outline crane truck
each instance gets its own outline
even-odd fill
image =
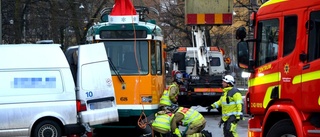
[[[207,47],[206,50],[206,58],[208,61],[207,67],[199,66],[198,58],[197,53],[198,53],[197,48],[193,47],[180,47],[177,52],[173,53],[173,70],[177,70],[185,74],[185,85],[182,85],[180,89],[179,100],[179,105],[186,106],[196,106],[198,105],[203,106],[207,106],[211,104],[215,101],[219,99],[223,92],[221,88],[222,77],[225,73],[227,69],[228,64],[225,60],[223,50],[217,47]]]
[[[320,137],[320,90],[318,90],[320,82],[320,49],[320,1],[308,0],[269,0],[262,5],[257,11],[251,14],[251,26],[254,31],[254,39],[245,40],[247,29],[241,28],[237,29],[237,38],[241,40],[237,45],[237,54],[238,66],[250,74],[248,78],[248,91],[246,95],[246,112],[252,116],[248,121],[248,137],[280,137],[284,136],[297,137]]]
[[[231,25],[232,23],[233,0],[218,1],[206,0],[201,1],[193,0],[186,0],[185,9],[185,19],[186,25],[192,27],[191,35],[192,37],[192,47],[180,47],[179,51],[174,53],[172,58],[173,66],[173,71],[179,71],[185,74],[185,83],[180,90],[178,99],[179,105],[186,106],[195,106],[199,105],[204,106],[208,106],[219,99],[222,94],[222,79],[227,67],[230,63],[230,58],[225,58],[223,49],[217,47],[209,46],[211,42],[208,26],[221,25]]]

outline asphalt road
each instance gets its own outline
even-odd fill
[[[219,128],[218,124],[220,121],[221,115],[215,110],[211,110],[211,112],[207,112],[207,111],[205,108],[201,107],[192,107],[192,108],[197,110],[202,113],[207,121],[207,122],[206,126],[204,130],[207,130],[212,133],[212,137],[223,137],[223,133],[222,128],[223,127]],[[111,130],[105,130],[104,134],[96,135],[93,137],[134,137],[137,136],[133,134],[136,132],[131,129],[113,129]],[[248,136],[247,132],[247,128],[248,124],[247,122],[248,118],[245,118],[245,120],[238,123],[237,129],[239,136],[240,137],[246,137]],[[180,131],[184,131],[184,127],[179,127],[180,129]]]
[[[221,116],[216,110],[212,110],[209,114],[206,109],[201,107],[192,107],[202,113],[207,121],[207,122],[206,126],[204,130],[207,130],[212,133],[213,136],[211,137],[223,137],[223,131],[222,126],[220,129],[218,123],[220,122]],[[240,121],[238,122],[237,131],[239,135],[239,137],[247,137],[248,135],[247,131],[248,123],[248,118],[244,118],[246,119],[244,121]]]

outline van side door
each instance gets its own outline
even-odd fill
[[[94,43],[96,44],[80,45],[78,51],[77,84],[77,99],[82,101],[86,106],[86,110],[79,112],[81,122],[88,123],[92,126],[105,123],[116,122],[119,120],[115,97],[115,93],[109,65],[107,53],[105,47],[103,43]]]

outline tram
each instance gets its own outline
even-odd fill
[[[164,53],[165,44],[163,41],[162,29],[156,24],[154,20],[147,20],[145,15],[150,12],[148,7],[132,6],[130,0],[116,0],[115,5],[111,8],[106,8],[101,11],[101,21],[89,28],[86,38],[87,43],[96,43],[101,42],[105,45],[107,54],[111,63],[111,68],[112,76],[119,116],[119,122],[96,126],[95,128],[134,128],[138,126],[138,121],[141,117],[150,115],[158,110],[158,106],[161,94],[165,88],[165,70],[164,66],[165,52]],[[131,4],[122,4],[125,2],[129,3]]]

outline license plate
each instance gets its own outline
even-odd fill
[[[100,109],[112,107],[112,102],[110,101],[103,101],[105,102],[100,102],[90,103],[90,105],[89,105],[91,110],[98,109]]]
[[[203,95],[215,95],[217,93],[213,92],[204,92]]]

